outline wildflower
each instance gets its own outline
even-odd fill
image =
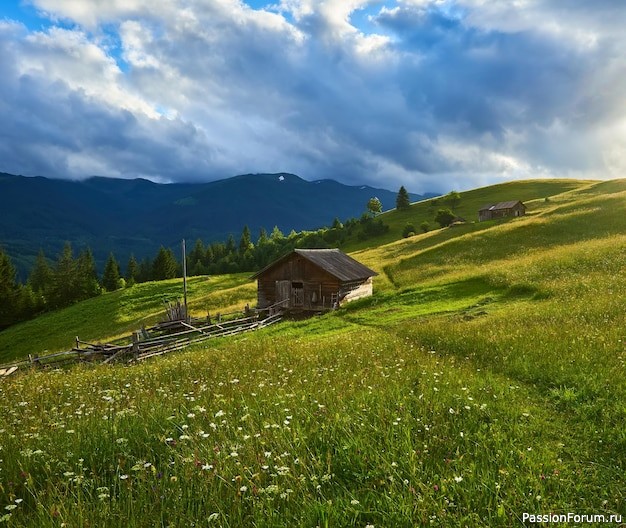
[[[17,504],[21,504],[19,503],[23,502],[23,499],[19,498],[17,500],[16,498],[14,502]]]
[[[248,487],[244,485],[245,486],[241,486],[239,491],[242,493],[245,493],[248,489]]]
[[[12,504],[5,506],[5,510],[10,511],[11,511],[17,508],[17,505],[13,504]]]
[[[463,477],[461,476],[455,476],[454,478],[455,482],[460,483],[463,479]]]
[[[355,506],[360,504],[360,502],[356,499],[352,499],[350,504]]]
[[[226,413],[222,410],[219,410],[215,415],[216,419],[218,417],[224,416],[225,414]]]
[[[119,478],[122,480],[125,480],[129,478],[130,477],[126,474],[121,474]]]
[[[211,522],[215,520],[219,517],[219,513],[215,512],[208,516],[208,521]]]

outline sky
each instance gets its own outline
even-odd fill
[[[308,180],[331,178],[351,185],[372,185],[392,189],[403,185],[411,192],[462,190],[515,179],[556,177],[606,179],[626,176],[626,8],[615,0],[221,0],[1,0],[0,17],[0,172],[80,180],[93,175],[124,178],[142,177],[160,182],[207,182],[244,173],[292,172]]]

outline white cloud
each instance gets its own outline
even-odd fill
[[[402,183],[414,191],[464,188],[505,177],[570,174],[616,175],[625,167],[626,119],[626,64],[622,29],[626,13],[608,0],[595,2],[546,0],[503,2],[492,0],[283,0],[268,9],[252,9],[240,0],[31,0],[32,4],[53,19],[71,23],[33,33],[20,25],[0,22],[3,83],[0,117],[15,127],[0,150],[9,171],[78,177],[97,172],[104,175],[140,175],[156,179],[210,179],[244,172],[291,171],[311,179],[330,178],[395,187]],[[69,126],[59,126],[60,115]]]

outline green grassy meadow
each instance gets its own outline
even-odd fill
[[[530,200],[528,217],[449,228],[358,250],[353,256],[378,271],[374,295],[327,315],[280,323],[257,333],[217,340],[139,365],[78,366],[62,371],[28,371],[0,380],[0,522],[17,527],[264,526],[522,526],[523,513],[626,515],[626,311],[626,180],[594,182],[547,180],[509,184],[462,193],[461,207],[519,197]],[[78,335],[101,340],[158,319],[162,296],[175,296],[181,281],[141,285],[103,296],[0,333],[2,360],[24,356],[38,334],[37,346],[51,350]],[[243,275],[193,279],[189,287],[194,314],[225,312],[254,300],[255,286]],[[421,202],[406,213],[385,213],[398,227],[430,206]]]

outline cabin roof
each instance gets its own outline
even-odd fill
[[[296,254],[304,258],[342,281],[348,281],[366,279],[379,274],[377,273],[346,254],[337,249],[297,249],[273,262],[250,278],[255,279],[270,269]]]
[[[519,200],[515,200],[511,201],[499,202],[498,203],[486,205],[478,211],[495,210],[511,209],[519,203],[525,205]]]

